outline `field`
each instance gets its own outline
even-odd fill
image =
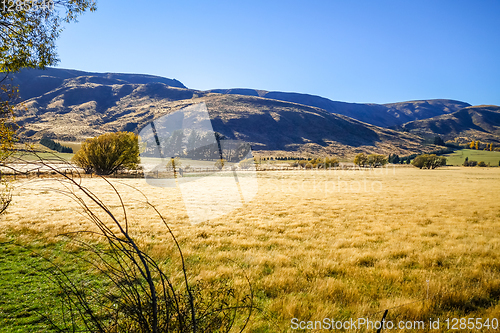
[[[453,165],[458,166],[463,164],[466,157],[477,162],[484,161],[487,165],[489,162],[491,166],[499,166],[500,158],[500,152],[496,151],[473,150],[471,149],[462,149],[450,154],[442,155],[447,158],[447,165]]]
[[[156,258],[172,257],[175,250],[168,232],[137,192],[129,186],[140,189],[166,218],[181,245],[191,278],[211,280],[225,276],[232,278],[237,286],[245,288],[244,275],[248,276],[254,290],[257,309],[252,318],[248,332],[292,332],[290,320],[321,321],[325,318],[346,320],[363,317],[373,321],[380,320],[385,309],[389,309],[386,321],[424,321],[427,325],[430,318],[441,320],[441,329],[432,332],[447,331],[443,322],[448,318],[500,318],[500,168],[473,168],[451,167],[423,171],[410,166],[370,170],[323,170],[258,173],[258,194],[252,201],[219,218],[191,225],[179,189],[151,187],[141,179],[111,179],[122,195],[132,223],[130,227],[138,242]],[[76,204],[53,190],[61,187],[56,181],[21,180],[15,183],[14,199],[8,212],[1,217],[0,242],[29,245],[31,249],[60,253],[58,234],[92,228],[79,213]],[[8,245],[3,247],[0,260],[2,286],[0,320],[6,327],[5,332],[45,331],[36,311],[42,311],[56,300],[41,285],[40,290],[19,283],[15,278],[32,279],[28,269],[22,269],[13,262],[36,268],[29,255]],[[81,181],[121,216],[119,201],[102,180],[85,178]],[[37,292],[48,299],[44,304],[34,296]],[[24,330],[16,328],[19,323],[26,325]]]

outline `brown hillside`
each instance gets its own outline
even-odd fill
[[[79,141],[105,132],[122,130],[137,131],[153,119],[195,103],[205,102],[211,116],[214,129],[230,138],[242,139],[251,143],[256,150],[280,150],[302,152],[318,152],[341,155],[351,155],[359,151],[384,153],[395,152],[401,154],[419,151],[422,140],[414,135],[381,128],[310,106],[253,96],[216,94],[168,86],[162,83],[134,84],[124,84],[112,80],[95,77],[67,78],[62,86],[43,95],[26,101],[27,110],[19,113],[18,120],[20,125],[19,134],[29,139],[40,139],[43,135],[63,140],[74,140]]]

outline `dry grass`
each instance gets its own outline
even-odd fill
[[[259,194],[252,202],[218,219],[194,225],[190,223],[178,190],[174,188],[153,188],[140,179],[124,179],[117,186],[124,199],[136,235],[155,257],[164,258],[174,253],[168,232],[131,186],[139,188],[167,219],[180,241],[191,272],[199,278],[212,279],[240,274],[239,267],[248,275],[256,291],[258,305],[263,311],[254,316],[251,331],[290,331],[290,319],[315,320],[369,316],[370,320],[379,320],[382,314],[370,315],[375,312],[425,298],[429,279],[429,300],[390,310],[388,320],[427,320],[431,318],[464,317],[500,317],[500,169],[460,168],[429,170],[410,168],[387,169],[372,171],[343,171],[270,172],[259,174]],[[1,218],[0,239],[13,232],[28,242],[37,240],[54,241],[56,234],[88,228],[89,224],[76,213],[76,206],[65,197],[48,189],[58,187],[56,182],[18,182],[11,209]],[[119,205],[110,188],[97,179],[82,179],[83,183],[118,211]]]

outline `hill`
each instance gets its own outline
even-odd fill
[[[31,98],[40,96],[57,88],[63,85],[67,80],[80,78],[81,82],[108,84],[135,84],[162,83],[173,87],[186,88],[182,83],[176,80],[152,75],[136,74],[100,73],[94,73],[68,69],[50,68],[44,70],[30,69],[24,69],[17,73],[11,74],[12,84],[19,86],[22,100],[26,100]]]
[[[376,126],[391,128],[396,128],[407,122],[452,113],[470,105],[470,104],[458,101],[441,99],[403,102],[386,104],[373,104],[351,103],[335,101],[319,96],[297,93],[237,88],[235,89],[216,89],[204,92],[208,93],[233,94],[248,96],[260,97],[301,104],[320,108],[330,112],[347,116]],[[108,73],[93,73],[81,71],[56,68],[49,68],[45,70],[26,69],[12,75],[14,84],[19,85],[22,100],[38,97],[53,90],[60,88],[72,81],[79,84],[101,84],[106,85],[143,84],[161,83],[170,87],[181,88],[186,88],[182,83],[176,80],[152,75]]]
[[[428,118],[453,112],[469,106],[470,104],[463,102],[453,100],[441,99],[413,101],[385,104],[369,104],[351,103],[335,101],[319,96],[298,93],[280,92],[276,91],[270,92],[261,90],[245,89],[215,89],[209,91],[212,92],[226,94],[235,94],[251,96],[258,96],[262,97],[317,107],[333,113],[340,114],[371,124],[383,127],[393,127],[398,126],[410,121]]]
[[[212,120],[214,129],[229,138],[244,140],[251,143],[254,149],[263,151],[318,152],[344,156],[363,151],[385,153],[393,152],[404,154],[420,150],[422,139],[414,135],[379,127],[365,123],[315,107],[256,96],[220,94],[169,86],[164,83],[153,82],[144,84],[134,83],[127,83],[119,79],[91,76],[69,77],[55,89],[25,101],[26,109],[18,114],[19,134],[24,137],[33,140],[46,136],[54,139],[79,141],[105,132],[122,130],[137,131],[151,120],[191,104],[205,102]]]
[[[475,106],[467,107],[453,113],[422,120],[413,121],[405,124],[402,127],[405,131],[425,137],[433,137],[438,135],[442,137],[446,140],[455,140],[461,143],[473,140],[477,140],[500,143],[500,106],[487,106],[481,105]]]

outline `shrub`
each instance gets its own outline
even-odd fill
[[[479,167],[486,167],[487,166],[485,162],[484,161],[480,161],[478,164]]]
[[[139,162],[139,153],[138,136],[130,132],[117,132],[115,133],[107,133],[94,138],[88,139],[83,143],[80,150],[74,156],[72,160],[76,165],[84,169],[86,173],[90,173],[94,172],[100,175],[108,175],[123,169],[136,169]]]

